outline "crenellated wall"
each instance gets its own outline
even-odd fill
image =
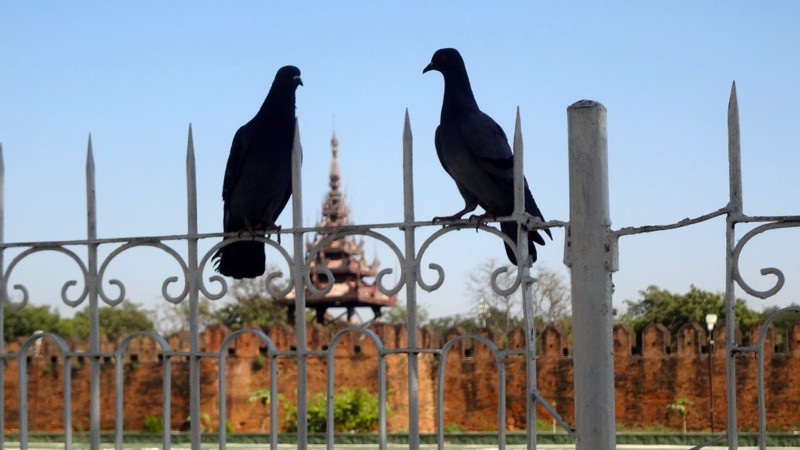
[[[614,328],[617,423],[624,428],[680,428],[680,415],[665,406],[681,397],[689,398],[688,427],[693,430],[709,429],[709,359],[713,366],[714,419],[716,431],[726,427],[725,323],[714,329],[714,354],[709,358],[707,330],[696,324],[686,324],[673,336],[662,324],[648,325],[640,337],[622,325]],[[446,355],[444,385],[444,426],[477,431],[497,430],[498,363],[485,343],[469,339],[457,341]],[[258,432],[269,411],[259,403],[247,401],[251,392],[269,386],[269,358],[266,345],[250,333],[238,337],[225,353],[228,419],[234,432]],[[769,429],[800,430],[800,322],[789,329],[784,352],[775,352],[776,333],[769,329],[765,343],[765,383]],[[159,347],[151,338],[138,338],[132,341],[123,359],[125,429],[139,430],[146,416],[162,414],[163,360]],[[29,422],[32,431],[55,431],[63,428],[63,360],[51,342],[43,341],[39,348],[34,347],[28,355]],[[560,330],[548,326],[540,336],[540,350],[536,368],[539,390],[571,424],[574,420],[571,352]],[[378,389],[378,362],[375,344],[361,332],[346,334],[335,350],[334,380],[336,388],[363,386],[375,394]],[[406,355],[392,353],[386,356],[387,393],[391,412],[388,422],[389,431],[408,430],[408,391]],[[739,428],[752,430],[757,427],[756,360],[752,353],[737,356]],[[419,354],[420,431],[436,432],[435,404],[441,361],[431,353]],[[525,371],[523,355],[509,355],[506,359],[507,430],[525,429]],[[171,426],[180,430],[188,416],[188,363],[183,356],[172,356]],[[76,430],[88,429],[88,361],[77,357],[71,364],[73,425]],[[218,357],[202,358],[202,407],[216,431],[219,396]],[[115,358],[101,358],[102,428],[114,428]],[[10,360],[5,377],[5,421],[8,432],[19,427],[18,362]],[[273,359],[278,366],[279,402],[293,402],[297,390],[295,361],[286,355]],[[308,364],[308,384],[310,395],[324,391],[329,368],[324,357],[311,355]],[[404,348],[408,338],[403,326],[380,324],[371,327],[385,348]],[[310,324],[307,335],[308,350],[327,350],[334,330]],[[218,354],[229,331],[218,327],[210,327],[202,336],[203,351]],[[278,349],[289,350],[295,339],[293,327],[274,328],[268,335]],[[418,340],[424,348],[441,348],[441,344],[431,329],[418,330]],[[524,332],[517,330],[508,338],[508,348],[521,349],[524,344]],[[173,351],[186,350],[188,342],[178,336],[168,340]],[[501,348],[501,338],[484,329],[480,335]],[[85,351],[87,343],[67,342],[75,352]],[[455,328],[446,333],[445,342],[464,334]],[[757,326],[749,335],[751,344],[756,343],[761,327]],[[117,345],[104,341],[103,352],[113,353]],[[17,351],[21,342],[8,343],[8,351]],[[540,406],[540,418],[550,420]],[[736,340],[741,343],[742,336],[737,329]]]

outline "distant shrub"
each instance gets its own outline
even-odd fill
[[[449,424],[444,426],[444,432],[447,433],[462,433],[465,431],[463,427],[458,424]]]
[[[375,431],[379,418],[378,397],[369,393],[366,389],[360,387],[355,389],[344,389],[337,391],[334,397],[334,423],[336,432],[368,432]],[[318,393],[311,396],[308,407],[307,421],[309,432],[325,432],[327,424],[327,399],[325,393]],[[286,415],[285,424],[287,431],[297,431],[297,408],[290,404],[286,409]]]
[[[253,371],[257,371],[264,367],[266,364],[266,359],[263,354],[259,353],[253,361],[252,365],[252,369]]]
[[[161,416],[150,415],[146,416],[142,425],[141,431],[147,433],[157,433],[163,431],[163,422]]]

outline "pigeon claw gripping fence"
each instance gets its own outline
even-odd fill
[[[445,449],[444,390],[447,355],[463,340],[484,343],[497,363],[497,447],[506,448],[507,357],[524,357],[527,425],[526,448],[537,448],[537,404],[567,431],[579,450],[610,450],[616,447],[612,326],[612,273],[618,269],[618,243],[619,237],[689,226],[721,216],[726,216],[726,317],[734,318],[735,286],[761,299],[775,295],[784,285],[784,273],[773,267],[760,271],[777,279],[771,289],[760,291],[749,286],[738,271],[741,250],[753,237],[770,230],[800,226],[800,216],[750,217],[743,213],[737,99],[733,84],[728,110],[730,202],[715,212],[671,224],[611,229],[609,209],[606,110],[599,102],[579,101],[568,108],[570,220],[542,222],[524,213],[523,145],[518,111],[513,141],[515,210],[506,220],[517,222],[517,244],[491,225],[479,225],[480,230],[495,236],[512,246],[520,263],[512,286],[500,287],[497,280],[508,268],[497,269],[491,276],[492,289],[500,295],[521,291],[526,345],[521,349],[500,349],[490,340],[478,335],[458,336],[437,349],[421,348],[416,332],[407,333],[407,345],[400,348],[388,348],[374,331],[363,327],[349,327],[336,334],[324,350],[309,350],[306,340],[306,291],[323,296],[334,283],[321,290],[310,281],[311,263],[328,241],[351,235],[367,236],[385,243],[396,257],[400,273],[393,276],[397,283],[387,286],[388,268],[376,274],[376,285],[386,296],[405,291],[408,312],[406,329],[417,330],[417,289],[429,292],[441,288],[445,277],[445,268],[432,262],[426,266],[436,274],[435,280],[424,280],[420,272],[426,251],[438,238],[457,230],[475,227],[473,222],[459,220],[446,227],[416,220],[414,212],[412,133],[407,111],[402,138],[404,222],[328,228],[324,238],[309,249],[304,248],[305,236],[321,229],[303,227],[299,127],[295,127],[292,169],[292,228],[278,232],[294,239],[291,253],[276,238],[232,233],[198,234],[196,175],[191,125],[186,158],[187,196],[187,234],[122,238],[98,238],[96,229],[95,172],[90,136],[86,161],[87,237],[81,241],[5,243],[3,237],[3,203],[4,169],[0,161],[0,318],[27,305],[30,296],[25,285],[10,284],[19,261],[39,252],[58,252],[73,260],[81,276],[62,285],[61,300],[71,308],[88,303],[89,351],[73,350],[64,338],[50,333],[35,333],[24,341],[17,352],[10,352],[0,340],[0,380],[12,369],[7,363],[16,361],[19,397],[18,414],[20,448],[29,448],[28,355],[46,339],[60,355],[63,371],[63,439],[66,450],[73,447],[73,416],[71,367],[76,360],[89,360],[89,445],[93,450],[101,447],[101,398],[114,398],[115,448],[123,449],[124,357],[132,341],[142,336],[154,341],[163,363],[161,446],[171,448],[172,359],[185,358],[189,364],[190,445],[193,450],[201,449],[201,361],[218,361],[218,416],[223,424],[228,415],[226,359],[235,340],[246,333],[259,340],[269,368],[269,399],[278,399],[278,358],[296,364],[297,448],[308,448],[308,357],[324,358],[327,366],[327,448],[334,449],[334,373],[336,347],[351,333],[372,342],[377,351],[378,397],[378,448],[387,449],[387,356],[400,354],[407,358],[408,448],[420,448],[419,354],[430,354],[439,362],[435,412],[438,448]],[[294,291],[295,341],[289,350],[279,350],[269,336],[259,330],[243,329],[226,336],[218,352],[201,352],[200,298],[221,299],[228,293],[227,279],[213,273],[207,263],[219,248],[242,239],[262,241],[289,266],[289,283],[278,292],[270,282],[284,275],[278,272],[266,275],[270,295],[282,299]],[[531,264],[524,232],[547,228],[565,228],[564,262],[570,269],[573,302],[575,425],[563,419],[537,389],[535,340]],[[145,330],[122,337],[113,352],[101,352],[98,311],[101,305],[117,306],[125,297],[125,284],[118,279],[106,279],[106,269],[117,256],[137,246],[159,249],[177,261],[184,282],[172,275],[162,283],[163,299],[174,304],[187,302],[189,315],[189,350],[174,351],[162,335]],[[769,319],[756,346],[737,346],[733,327],[726,327],[727,399],[727,426],[723,434],[694,448],[725,440],[730,449],[737,449],[736,357],[752,353],[758,360],[758,402],[760,418],[760,448],[766,448],[766,422],[764,394],[764,333],[777,316],[799,309],[793,306],[779,311]],[[113,393],[101,389],[100,361],[115,360]],[[278,401],[270,401],[269,447],[278,448]],[[0,429],[7,429],[6,389],[0,390]],[[388,229],[403,232],[404,244],[397,244],[382,232]],[[737,240],[735,227],[742,223],[759,224]],[[428,226],[437,229],[418,246],[417,230]],[[227,427],[218,426],[219,448],[226,449]],[[198,242],[215,242],[209,251],[200,255]],[[113,285],[118,295],[109,295],[104,284]],[[325,269],[320,273],[330,281],[334,275]],[[100,261],[98,247],[109,251]],[[5,447],[4,434],[0,432],[0,448]],[[4,320],[0,320],[0,334],[4,333]]]

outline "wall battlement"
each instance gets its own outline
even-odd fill
[[[715,428],[722,429],[726,421],[725,376],[725,323],[714,329],[714,352],[710,359],[707,330],[697,324],[685,324],[674,337],[662,324],[649,325],[639,336],[624,326],[614,326],[615,372],[617,423],[624,428],[680,427],[680,415],[665,406],[681,397],[692,399],[687,419],[690,430],[709,429],[709,385],[713,379]],[[465,430],[484,431],[497,430],[498,381],[496,360],[488,346],[472,339],[457,342],[447,356],[444,390],[445,426],[457,425]],[[268,412],[261,404],[246,401],[250,392],[268,386],[270,358],[265,344],[253,334],[243,334],[231,344],[226,354],[228,418],[234,432],[257,432]],[[800,368],[800,323],[795,323],[781,341],[772,329],[765,334],[765,385],[767,400],[767,421],[771,429],[800,430],[800,385],[796,381]],[[162,414],[163,357],[157,344],[150,338],[135,338],[123,359],[125,429],[139,430],[146,416]],[[30,430],[53,431],[62,429],[63,358],[52,343],[43,339],[41,346],[33,346],[28,356]],[[539,390],[570,423],[574,423],[572,351],[565,335],[555,327],[548,327],[540,334],[537,367]],[[377,394],[377,352],[374,344],[359,331],[346,334],[335,349],[336,361],[334,379],[336,389],[362,386]],[[407,430],[407,371],[405,354],[386,354],[388,400],[392,414],[387,422],[389,431]],[[420,424],[422,432],[436,432],[435,403],[440,363],[438,354],[419,354]],[[505,360],[507,371],[507,430],[525,429],[525,372],[523,356],[511,354]],[[752,354],[738,355],[739,421],[744,430],[757,428],[756,361]],[[172,356],[172,427],[179,430],[188,415],[188,363],[183,356]],[[88,428],[88,361],[79,355],[72,360],[73,422],[75,429]],[[209,414],[216,429],[219,418],[215,416],[219,399],[218,357],[205,357],[201,359],[202,407]],[[113,429],[115,363],[114,356],[101,358],[102,428]],[[10,360],[5,378],[5,407],[7,432],[19,427],[18,368],[16,360]],[[278,366],[280,401],[292,403],[296,392],[296,363],[289,355],[273,359]],[[401,349],[407,344],[407,331],[402,325],[377,324],[370,327],[386,349]],[[309,356],[308,383],[309,393],[324,392],[328,369],[324,357]],[[326,350],[338,329],[309,324],[306,341],[310,351]],[[219,353],[230,330],[212,325],[201,336],[202,353]],[[451,328],[441,340],[430,328],[417,330],[420,347],[438,349],[447,341],[465,333]],[[295,340],[294,329],[284,325],[267,333],[277,349],[290,351]],[[167,339],[173,352],[188,350],[188,340],[180,335]],[[508,349],[524,347],[523,330],[515,330],[508,338]],[[486,329],[479,334],[501,347],[502,338]],[[88,348],[88,343],[67,340],[71,349],[78,354]],[[748,344],[756,344],[762,327],[757,325],[746,337]],[[101,351],[113,355],[118,344],[104,340]],[[8,352],[17,352],[23,340],[8,343]],[[550,420],[542,407],[538,417]],[[742,333],[736,331],[737,342],[742,343]],[[714,369],[709,377],[709,359]]]

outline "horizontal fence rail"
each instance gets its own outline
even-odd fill
[[[72,380],[70,367],[76,359],[89,360],[89,436],[91,449],[100,449],[101,396],[114,396],[115,447],[122,450],[125,421],[124,359],[132,342],[140,338],[155,341],[163,364],[161,446],[170,449],[174,359],[185,358],[189,364],[190,448],[198,450],[201,444],[201,362],[217,361],[219,448],[226,449],[229,383],[226,360],[235,340],[249,334],[264,346],[269,372],[269,448],[278,448],[278,387],[279,359],[292,359],[297,375],[297,448],[308,448],[308,357],[326,360],[327,448],[334,449],[335,352],[343,339],[355,335],[368,339],[376,350],[378,403],[378,449],[387,449],[387,356],[404,355],[407,363],[409,449],[420,448],[419,355],[433,355],[439,366],[435,416],[438,449],[446,449],[444,415],[447,356],[462,340],[485,344],[497,364],[497,447],[506,448],[507,357],[525,358],[526,447],[537,448],[537,405],[545,409],[576,443],[578,450],[610,450],[615,447],[611,274],[618,269],[618,241],[621,237],[685,227],[724,216],[726,220],[726,317],[734,324],[735,286],[758,298],[770,298],[783,288],[785,276],[778,268],[762,268],[761,275],[774,277],[775,285],[763,291],[752,288],[739,273],[741,249],[756,236],[771,230],[800,226],[800,216],[748,216],[743,213],[737,97],[734,83],[729,104],[729,160],[730,200],[726,206],[704,215],[670,224],[610,229],[605,108],[596,102],[582,101],[570,106],[570,221],[540,221],[524,212],[523,149],[519,110],[513,139],[515,208],[513,214],[476,228],[511,245],[520,263],[511,286],[499,286],[498,277],[509,271],[505,266],[493,271],[490,286],[499,296],[521,292],[525,333],[524,349],[502,349],[481,335],[467,335],[450,339],[439,349],[424,348],[418,341],[417,291],[437,291],[445,281],[445,269],[437,263],[427,263],[435,279],[426,279],[421,273],[427,250],[445,234],[477,226],[473,220],[457,220],[444,227],[414,218],[413,139],[407,110],[402,135],[404,211],[403,222],[326,227],[324,237],[306,250],[305,235],[322,231],[320,227],[303,227],[300,132],[296,126],[292,166],[292,226],[266,236],[255,233],[198,233],[196,173],[192,130],[189,126],[186,160],[187,200],[187,233],[176,235],[98,238],[95,175],[91,135],[88,140],[86,161],[87,237],[81,240],[4,243],[3,189],[5,173],[0,144],[0,318],[27,305],[31,297],[25,285],[10,284],[18,264],[32,255],[44,252],[60,253],[77,266],[79,278],[63,282],[60,301],[71,307],[89,304],[89,351],[74,351],[62,337],[44,332],[25,339],[18,352],[8,352],[4,341],[0,341],[0,379],[4,379],[9,361],[15,361],[19,375],[19,447],[27,450],[30,437],[27,370],[29,352],[43,341],[51,342],[60,356],[63,373],[63,397],[64,449],[72,448]],[[331,241],[353,235],[366,236],[386,244],[398,261],[399,273],[387,268],[378,273],[374,284],[389,297],[404,291],[408,310],[406,346],[389,349],[376,333],[364,327],[350,327],[335,334],[326,350],[308,350],[306,340],[306,291],[323,296],[333,288],[333,274],[325,268],[320,271],[326,286],[320,289],[310,281],[311,265],[318,253]],[[228,294],[228,281],[207,266],[217,249],[241,240],[260,240],[289,267],[288,282],[283,289],[273,288],[273,280],[286,279],[280,271],[266,274],[266,286],[271,296],[282,299],[294,291],[295,339],[291,350],[282,350],[262,331],[247,329],[233,332],[224,339],[218,352],[201,352],[200,297],[218,301]],[[536,341],[530,257],[523,232],[550,227],[566,229],[564,262],[571,268],[575,333],[575,425],[566,422],[540,392],[536,383]],[[126,251],[143,247],[156,248],[176,261],[179,276],[164,278],[161,291],[166,302],[189,304],[189,351],[172,349],[165,337],[153,332],[138,332],[123,337],[113,352],[101,351],[98,311],[101,305],[117,306],[126,298],[125,282],[105,277],[109,264]],[[766,449],[766,401],[764,395],[764,333],[777,316],[799,310],[787,307],[768,319],[756,346],[738,346],[733,325],[727,327],[726,343],[728,424],[724,433],[695,448],[726,440],[730,449],[738,448],[736,405],[736,356],[752,352],[758,358],[759,446]],[[114,358],[114,392],[101,392],[100,363]],[[491,224],[502,220],[518,223],[517,245]],[[0,429],[6,430],[5,389],[0,390]],[[735,225],[761,223],[737,240]],[[401,230],[404,243],[396,244],[384,231]],[[431,227],[437,229],[418,245],[418,230]],[[279,243],[281,236],[293,236],[292,252]],[[200,252],[200,242],[216,241],[209,251]],[[4,259],[8,250],[16,252],[9,262]],[[4,320],[0,320],[0,334],[4,334]],[[100,247],[109,253],[100,259]],[[4,446],[4,433],[0,433],[0,447]],[[20,299],[12,302],[12,289]],[[387,282],[391,273],[397,282]]]

